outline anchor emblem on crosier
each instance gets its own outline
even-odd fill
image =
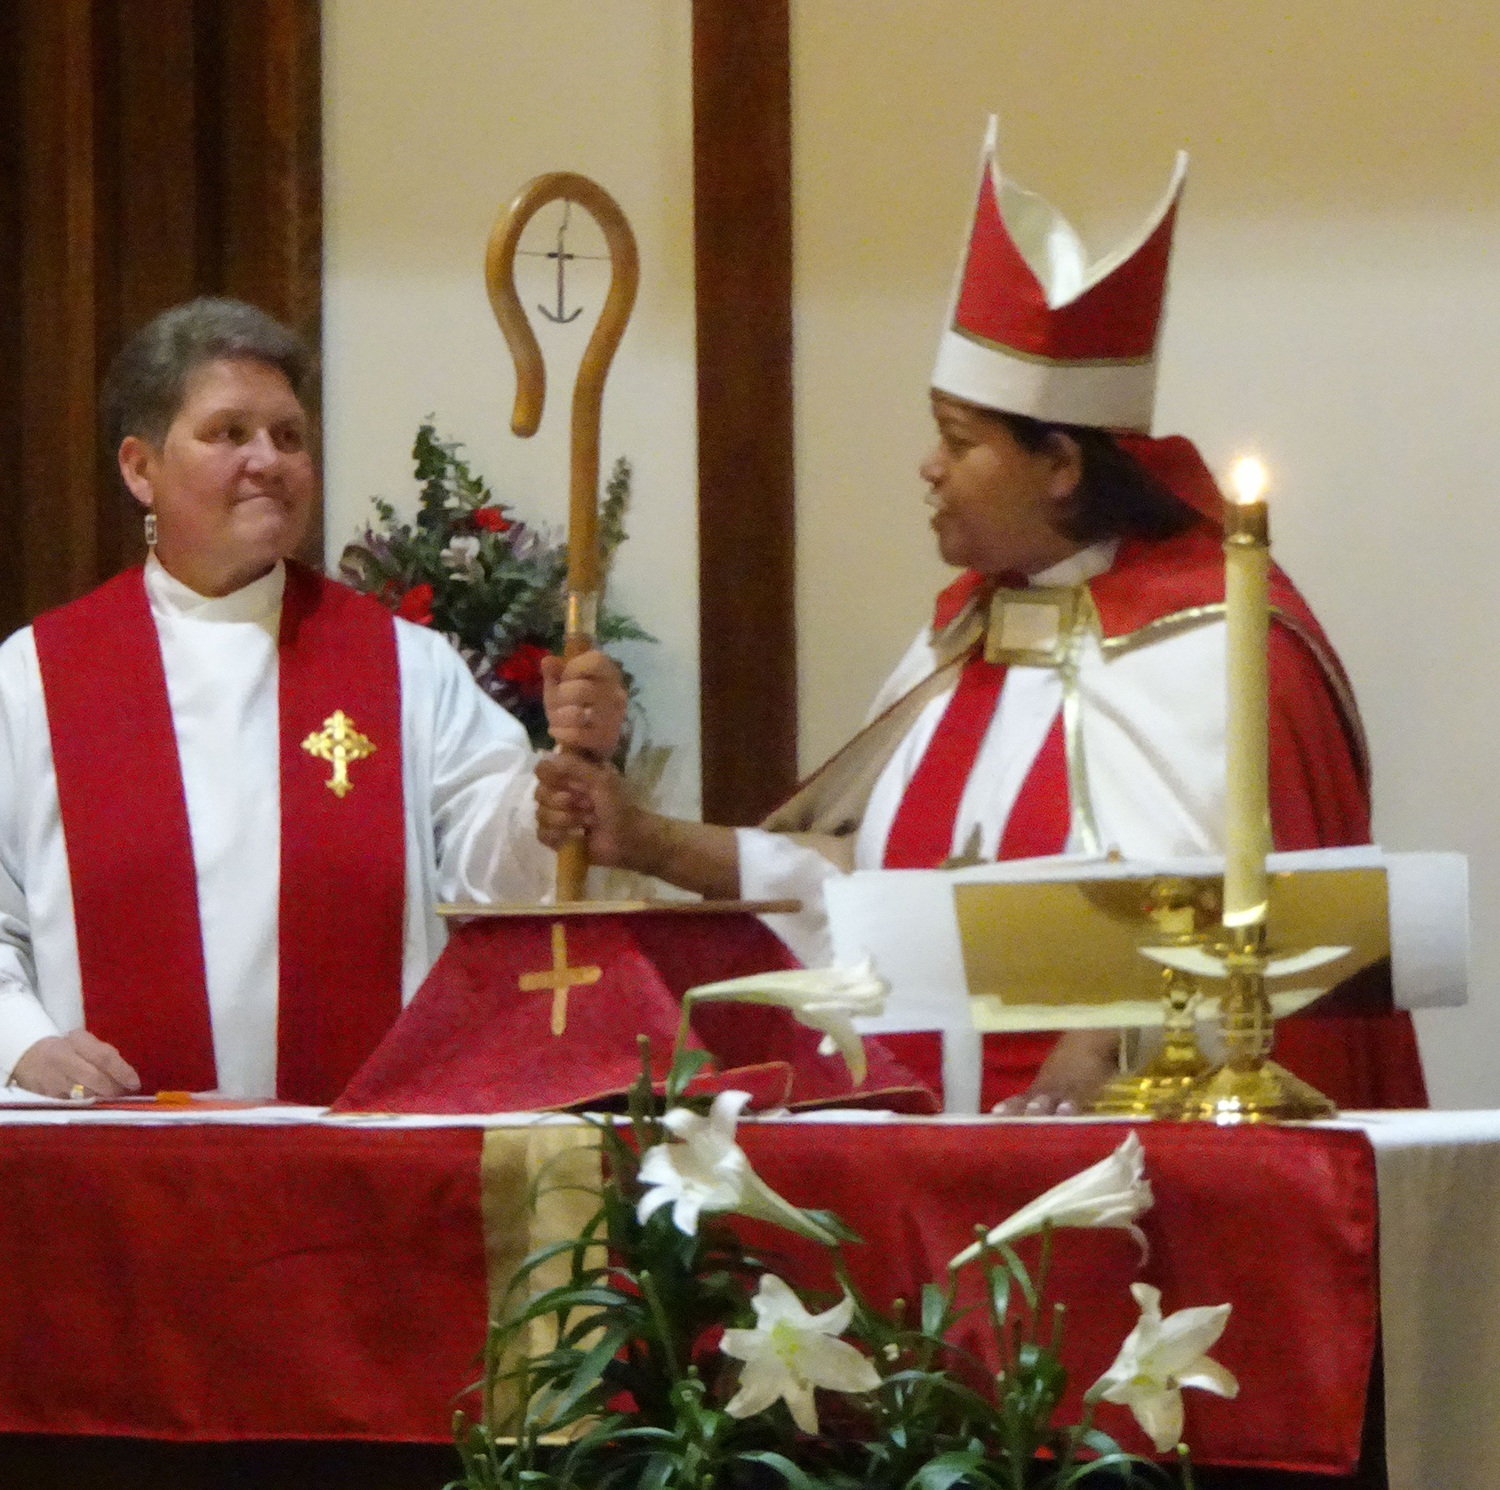
[[[325,784],[340,800],[353,788],[348,773],[349,764],[372,754],[377,747],[370,739],[362,734],[342,709],[337,709],[324,722],[321,730],[310,733],[302,742],[302,748],[314,757],[332,763],[332,775]]]
[[[518,982],[521,990],[527,992],[550,988],[554,994],[551,1013],[551,1034],[561,1036],[566,1028],[568,994],[571,987],[596,983],[602,975],[601,966],[568,967],[565,927],[561,921],[554,921],[551,930],[552,965],[550,969],[520,975]]]

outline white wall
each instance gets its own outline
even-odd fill
[[[500,498],[561,529],[566,516],[568,421],[574,372],[605,289],[603,265],[574,264],[570,291],[590,308],[575,324],[554,329],[536,317],[550,388],[541,432],[528,442],[509,434],[512,365],[487,303],[482,274],[484,247],[498,210],[530,176],[553,169],[578,170],[602,183],[624,207],[638,237],[642,264],[640,296],[605,392],[601,469],[624,452],[634,463],[636,500],[612,585],[612,597],[661,641],[631,648],[625,662],[642,678],[653,737],[675,748],[667,784],[669,806],[694,813],[698,800],[695,365],[693,305],[690,24],[686,6],[667,0],[325,0],[325,478],[329,561],[366,521],[371,495],[386,495],[408,512],[416,505],[408,451],[421,417],[435,412],[440,431],[461,440]],[[553,302],[551,266],[523,259],[517,281],[527,303]],[[523,247],[551,248],[558,206],[537,217]],[[577,212],[569,250],[603,251],[588,219]]]
[[[999,112],[1006,170],[1059,204],[1100,251],[1157,198],[1179,145],[1193,156],[1175,256],[1156,430],[1194,435],[1212,464],[1254,445],[1272,466],[1276,553],[1315,605],[1350,668],[1373,741],[1378,835],[1390,848],[1450,847],[1472,855],[1475,947],[1472,1006],[1418,1021],[1435,1099],[1444,1105],[1500,1105],[1500,687],[1500,605],[1490,552],[1500,481],[1500,186],[1495,129],[1500,113],[1500,32],[1491,2],[1432,7],[1329,0],[1294,8],[1264,0],[1209,6],[1198,0],[1053,0],[1033,7],[982,0],[801,0],[793,6],[797,324],[799,631],[803,765],[812,765],[852,731],[877,683],[914,631],[946,573],[933,556],[915,466],[929,438],[924,396],[940,318],[968,217],[984,114]]]

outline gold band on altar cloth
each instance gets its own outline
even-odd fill
[[[508,1298],[511,1283],[528,1254],[545,1245],[577,1237],[598,1207],[602,1178],[600,1143],[592,1124],[577,1120],[532,1120],[523,1125],[487,1127],[481,1150],[480,1193],[490,1317],[492,1321],[523,1306],[526,1300],[568,1281],[573,1257],[566,1250],[535,1269],[525,1287]],[[525,1352],[535,1355],[553,1345],[551,1319],[533,1320],[501,1365],[501,1374]],[[501,1382],[496,1392],[492,1426],[498,1431],[518,1406],[511,1383]]]

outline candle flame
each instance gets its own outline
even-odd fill
[[[1234,501],[1239,504],[1250,504],[1262,498],[1268,484],[1269,476],[1265,465],[1255,456],[1244,456],[1234,462],[1230,470],[1228,479]]]

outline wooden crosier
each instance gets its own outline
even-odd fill
[[[576,172],[551,172],[532,179],[522,189],[493,229],[486,252],[486,283],[491,305],[514,360],[517,380],[511,427],[516,436],[531,437],[539,427],[546,394],[546,373],[540,349],[515,285],[514,268],[521,233],[539,209],[559,199],[577,203],[593,217],[605,235],[611,262],[611,280],[606,300],[584,353],[575,382],[571,421],[568,539],[568,591],[564,656],[573,659],[593,647],[600,588],[597,530],[600,421],[604,381],[634,304],[640,272],[635,237],[623,212],[608,191]],[[564,844],[558,855],[557,898],[561,904],[584,898],[588,862],[586,842],[578,835]]]
[[[597,540],[600,414],[605,377],[634,304],[638,280],[638,255],[633,233],[620,207],[602,187],[577,173],[553,172],[528,181],[494,226],[486,252],[486,282],[491,305],[515,363],[517,383],[511,426],[516,435],[529,438],[539,427],[547,389],[542,353],[515,286],[514,268],[522,232],[541,207],[560,200],[578,204],[594,218],[605,236],[612,268],[609,291],[581,361],[574,388],[571,429],[568,541],[568,592],[564,655],[573,658],[593,646],[601,581]],[[628,924],[637,916],[731,916],[800,910],[800,902],[589,902],[584,897],[588,865],[587,844],[581,835],[565,843],[558,857],[556,905],[460,905],[439,907],[443,914],[465,919],[502,917],[551,922],[551,967],[520,972],[516,979],[519,993],[552,992],[550,1032],[557,1039],[568,1032],[568,997],[570,988],[606,979],[610,965],[569,967],[568,930],[598,917],[629,939]],[[616,945],[616,962],[635,945],[632,939]]]

